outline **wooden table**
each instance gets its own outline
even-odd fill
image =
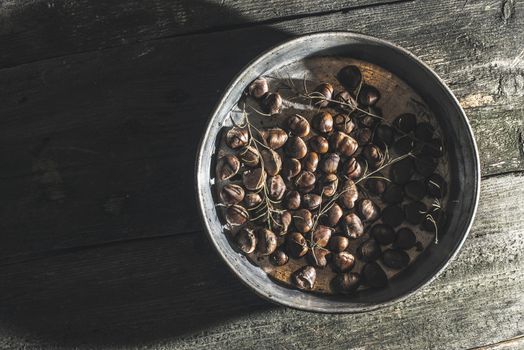
[[[253,1],[186,1],[0,0],[0,282],[0,349],[177,349],[181,348],[370,349],[523,349],[524,343],[524,2],[519,0],[421,1],[361,0],[333,1],[289,0]],[[319,315],[287,309],[261,300],[234,278],[207,242],[199,219],[193,189],[193,167],[196,149],[208,116],[230,79],[253,57],[292,36],[326,30],[349,30],[373,35],[406,47],[435,69],[457,95],[473,126],[481,157],[483,178],[480,205],[473,228],[460,254],[442,276],[405,302],[374,312],[355,315]]]

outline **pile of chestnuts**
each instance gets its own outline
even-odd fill
[[[381,288],[388,284],[389,276],[407,267],[423,246],[416,236],[421,233],[437,235],[445,221],[441,200],[446,196],[447,184],[443,176],[439,175],[437,168],[444,154],[443,142],[432,124],[410,113],[401,114],[387,122],[377,104],[381,98],[380,90],[364,82],[362,71],[355,64],[341,69],[336,76],[341,90],[337,92],[329,82],[321,83],[305,97],[315,108],[308,116],[282,113],[284,100],[278,92],[270,92],[268,82],[264,77],[253,81],[246,90],[246,97],[253,101],[273,126],[257,127],[246,117],[245,122],[223,129],[223,142],[226,149],[216,161],[216,186],[224,218],[232,234],[232,242],[238,250],[249,256],[266,259],[275,268],[286,268],[290,261],[300,262],[289,274],[289,283],[302,290],[315,291],[317,277],[324,272],[330,274],[330,288],[332,292],[350,294],[365,288]]]

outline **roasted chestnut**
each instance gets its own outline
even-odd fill
[[[247,208],[253,208],[260,204],[262,201],[262,199],[259,193],[255,192],[249,192],[248,194],[247,192],[244,198],[244,203]]]
[[[250,96],[257,99],[262,97],[268,92],[269,88],[267,80],[265,78],[259,77],[250,84],[248,88],[248,92]]]
[[[272,215],[273,219],[272,228],[275,234],[281,236],[287,233],[288,229],[292,222],[292,214],[288,211],[281,211],[283,212],[273,213]]]
[[[355,263],[355,258],[351,253],[344,251],[333,255],[332,259],[332,263],[335,270],[339,272],[344,272],[348,271],[352,269]]]
[[[326,247],[333,231],[333,229],[329,227],[322,225],[318,225],[315,229],[313,233],[313,242],[317,245],[321,247]]]
[[[331,252],[327,249],[318,247],[314,247],[308,251],[308,253],[306,256],[308,262],[316,267],[323,268],[328,265],[328,259],[327,259]]]
[[[372,106],[376,104],[380,98],[380,94],[378,90],[374,87],[370,85],[364,84],[363,84],[359,92],[358,97],[358,103],[366,107]]]
[[[267,188],[268,196],[273,200],[278,201],[282,199],[286,190],[286,186],[281,176],[279,175],[275,175],[277,176],[271,176],[267,178]]]
[[[328,152],[329,148],[329,143],[323,136],[317,135],[310,138],[309,142],[310,148],[315,152],[319,154],[323,154]]]
[[[320,205],[322,201],[321,195],[309,193],[311,194],[305,194],[303,197],[302,203],[304,207],[305,208],[309,210],[313,210],[317,209]]]
[[[332,227],[336,225],[339,221],[343,214],[343,212],[339,205],[335,203],[332,204],[332,205],[327,211],[324,218],[324,221],[327,225]]]
[[[382,256],[382,260],[385,266],[395,269],[399,269],[407,267],[410,261],[410,258],[408,254],[402,250],[396,249],[389,249],[384,251]]]
[[[266,179],[266,172],[260,168],[257,168],[252,170],[248,170],[243,173],[243,181],[244,187],[248,190],[252,191],[256,191],[262,188]]]
[[[326,155],[322,161],[321,165],[321,169],[324,173],[328,174],[332,173],[336,173],[337,171],[340,160],[340,156],[336,153],[330,153]]]
[[[313,189],[316,181],[316,177],[315,176],[312,172],[306,171],[302,171],[295,179],[295,185],[298,189],[300,192],[305,193],[311,192]]]
[[[352,156],[356,151],[358,147],[357,141],[348,135],[342,132],[338,131],[331,136],[331,141],[333,149],[342,155],[348,157]]]
[[[405,227],[398,230],[396,238],[394,244],[395,247],[403,249],[409,249],[415,246],[416,242],[416,237],[414,233],[408,228]]]
[[[283,101],[281,95],[278,93],[274,93],[268,92],[263,96],[262,101],[262,105],[264,109],[265,112],[272,115],[274,114],[278,114],[280,111],[282,107],[282,103]]]
[[[261,135],[264,140],[269,147],[274,150],[278,149],[283,146],[286,142],[288,138],[287,133],[282,129],[277,127],[275,128],[271,128],[262,130]]]
[[[292,132],[294,136],[301,137],[307,136],[310,132],[310,125],[307,119],[297,114],[293,116],[291,116],[287,119],[287,123],[288,129]]]
[[[360,284],[360,274],[351,272],[349,273],[340,273],[335,276],[332,281],[332,286],[334,290],[340,293],[345,294],[351,294],[357,291]]]
[[[398,116],[393,122],[393,126],[399,130],[405,133],[409,133],[415,129],[417,123],[415,115],[410,113],[406,113]]]
[[[229,179],[237,174],[240,168],[240,162],[236,156],[228,154],[218,159],[216,168],[217,178],[220,180],[225,180]]]
[[[257,240],[253,229],[248,228],[244,228],[239,231],[235,237],[235,242],[236,240],[237,245],[241,251],[247,254],[251,254],[255,251],[257,244]]]
[[[371,236],[378,242],[383,245],[387,245],[392,243],[395,239],[396,238],[396,234],[394,230],[391,226],[384,224],[377,224],[372,227],[371,232]]]
[[[301,197],[298,191],[289,191],[285,196],[285,198],[284,203],[286,208],[290,210],[295,210],[299,208],[301,204]]]
[[[303,256],[307,253],[308,249],[307,242],[303,235],[298,232],[293,232],[287,236],[286,241],[286,247],[287,251],[291,256],[295,258],[299,258]]]
[[[377,260],[381,256],[382,252],[379,243],[375,239],[371,238],[361,243],[361,244],[357,249],[357,253],[361,260],[368,262]]]
[[[350,213],[343,217],[340,223],[341,228],[343,233],[350,238],[355,239],[361,237],[364,233],[364,228],[361,219],[354,213]]]
[[[379,216],[380,214],[380,210],[379,208],[372,200],[368,199],[363,199],[359,204],[359,212],[366,222],[367,221],[372,221],[376,220]]]
[[[246,128],[233,127],[227,131],[226,136],[226,143],[230,148],[235,149],[240,148],[246,146],[249,140],[249,136],[248,132]]]
[[[277,246],[277,237],[273,232],[268,229],[264,228],[260,228],[256,230],[257,242],[257,250],[258,254],[263,255],[270,255],[276,250]]]
[[[362,270],[361,275],[364,284],[370,287],[375,288],[381,288],[386,286],[388,282],[387,276],[381,267],[376,262],[372,262],[365,265]]]
[[[349,245],[349,239],[343,236],[335,236],[333,237],[332,237],[329,243],[330,248],[335,252],[341,252],[345,250]]]
[[[349,135],[354,129],[355,125],[349,115],[341,114],[337,114],[334,118],[334,125],[335,129],[339,131]]]
[[[303,159],[303,168],[308,171],[313,172],[315,172],[317,168],[319,161],[319,157],[317,153],[315,152],[308,152],[306,156]]]
[[[276,266],[282,266],[286,264],[289,260],[289,258],[287,254],[282,250],[278,249],[270,255],[269,259],[272,264]]]
[[[380,148],[375,145],[370,144],[365,146],[362,152],[362,154],[365,158],[370,168],[374,169],[378,168],[382,166],[385,160],[384,155]]]
[[[234,184],[225,184],[220,193],[220,196],[223,204],[230,205],[237,204],[243,200],[245,195],[245,191],[244,190],[241,186]]]
[[[339,181],[337,176],[334,174],[327,174],[323,179],[321,183],[321,187],[320,191],[322,195],[328,197],[332,197],[336,193]]]
[[[312,215],[310,211],[306,209],[300,209],[296,211],[295,211],[293,215],[293,221],[296,228],[296,229],[302,233],[306,233],[310,231],[313,225]]]
[[[276,151],[269,149],[264,149],[260,151],[260,153],[263,162],[264,168],[268,175],[273,176],[277,175],[280,171],[282,166],[282,161],[280,155]]]
[[[384,223],[389,225],[393,227],[399,226],[404,220],[404,213],[400,205],[391,205],[384,208],[381,215],[382,216],[382,220]]]
[[[348,177],[350,179],[354,180],[358,178],[362,175],[362,168],[360,164],[355,158],[351,157],[346,161],[344,165],[343,170],[344,175]]]
[[[285,147],[285,151],[288,156],[292,158],[301,159],[305,157],[307,153],[307,146],[305,142],[299,137],[290,137],[286,143],[284,147]]]
[[[240,158],[244,165],[245,165],[249,167],[253,167],[258,166],[258,165],[260,161],[260,156],[258,151],[254,147],[250,146],[245,146],[239,153]]]
[[[344,184],[341,192],[340,193],[339,200],[342,205],[346,208],[348,209],[352,209],[355,205],[355,203],[358,198],[358,192],[357,188],[355,184],[352,180],[347,180]]]
[[[328,112],[323,112],[314,117],[313,122],[314,127],[318,132],[323,133],[329,133],[334,130],[333,129],[333,119],[332,115]]]
[[[329,100],[333,99],[332,98],[332,95],[334,90],[332,85],[328,83],[323,83],[316,87],[313,99],[315,102],[316,100],[315,105],[322,108],[327,107],[329,104]]]
[[[243,207],[239,205],[231,205],[233,206],[229,206],[226,210],[226,220],[229,225],[234,226],[239,226],[245,224],[249,219],[249,214],[247,210]]]
[[[348,65],[340,70],[337,75],[337,78],[340,82],[343,85],[349,90],[355,90],[361,83],[362,79],[362,75],[358,67],[354,65]]]
[[[300,173],[301,169],[301,165],[300,161],[294,158],[285,158],[282,165],[282,176],[287,179],[289,180],[291,179]]]
[[[316,269],[312,266],[304,266],[292,274],[292,281],[294,285],[298,288],[302,290],[309,290],[313,289],[316,279]]]

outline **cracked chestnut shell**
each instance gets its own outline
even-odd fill
[[[340,156],[336,153],[328,153],[324,158],[321,163],[321,169],[324,173],[328,174],[332,173],[336,173],[340,162]]]
[[[344,234],[350,238],[355,239],[361,237],[364,233],[364,227],[360,218],[354,213],[350,213],[343,217],[340,223],[341,229]]]
[[[338,131],[332,135],[330,139],[332,144],[333,149],[337,152],[346,157],[352,156],[356,151],[358,147],[357,141],[348,135],[342,132]]]
[[[306,209],[298,209],[293,215],[293,221],[296,228],[296,229],[302,233],[306,233],[310,231],[313,225],[312,215],[310,211]]]
[[[244,203],[247,208],[251,208],[255,207],[261,203],[262,201],[262,199],[259,193],[253,192],[248,192],[247,194],[246,192],[244,199]]]
[[[348,209],[352,209],[355,205],[356,200],[357,202],[358,196],[358,192],[357,188],[355,184],[352,180],[348,180],[343,184],[343,189],[339,197],[339,201],[344,207]]]
[[[334,128],[338,131],[342,132],[349,135],[355,128],[355,125],[350,116],[343,114],[337,114],[334,118]]]
[[[236,156],[229,154],[219,158],[217,162],[216,173],[219,180],[225,180],[229,179],[237,174],[240,168],[240,162]]]
[[[243,200],[245,195],[245,191],[244,190],[241,186],[234,184],[226,184],[222,189],[220,193],[220,197],[223,204],[230,205],[237,204]]]
[[[249,214],[247,210],[243,207],[239,205],[231,205],[233,206],[229,206],[226,210],[226,221],[232,226],[239,226],[245,224],[249,219]]]
[[[308,171],[302,171],[295,179],[295,185],[298,189],[300,192],[305,193],[311,192],[313,189],[316,181],[316,177],[315,176],[312,172]]]
[[[345,175],[350,179],[354,180],[358,178],[362,175],[362,168],[360,164],[355,158],[351,157],[344,163],[343,170],[344,175]]]
[[[331,252],[329,250],[317,247],[313,247],[315,248],[309,250],[307,255],[306,256],[307,259],[309,263],[316,267],[323,268],[327,266],[328,262],[328,256],[329,256]]]
[[[320,195],[312,193],[308,193],[303,196],[302,203],[304,207],[305,208],[309,210],[313,210],[317,209],[320,205],[322,200]]]
[[[289,254],[290,255],[295,258],[299,258],[303,256],[307,253],[308,249],[307,242],[303,235],[298,232],[293,232],[287,236],[286,241],[286,249]]]
[[[292,274],[292,281],[295,286],[299,289],[304,290],[310,290],[314,287],[316,279],[316,269],[312,266],[304,266]]]
[[[333,227],[337,225],[343,215],[343,212],[341,208],[338,204],[334,203],[328,210],[326,213],[324,218],[324,222],[329,226]]]
[[[344,251],[333,255],[332,259],[332,263],[335,270],[339,272],[344,272],[348,271],[352,269],[355,263],[355,258],[351,253]]]
[[[286,188],[286,186],[281,176],[279,175],[275,175],[277,176],[271,176],[267,178],[267,184],[268,194],[271,199],[277,201],[281,200],[283,198]]]
[[[249,146],[245,146],[239,153],[240,159],[242,160],[243,164],[249,167],[254,167],[258,165],[260,161],[260,156],[258,152],[255,147]]]
[[[249,140],[249,135],[247,129],[243,128],[240,128],[235,126],[228,130],[226,134],[226,143],[229,147],[233,149],[237,149],[246,146]]]
[[[328,197],[332,197],[336,193],[338,186],[338,185],[339,180],[336,174],[328,174],[323,178],[321,183],[321,187],[319,191],[322,195]]]
[[[362,154],[367,161],[369,165],[369,167],[374,169],[378,168],[383,165],[384,161],[384,155],[383,153],[378,146],[370,144],[365,146],[362,152]],[[393,165],[398,164],[397,162]]]
[[[290,210],[295,210],[299,208],[300,208],[301,202],[301,197],[299,192],[297,191],[290,191],[285,195],[285,199],[284,202],[286,208]]]
[[[273,218],[274,222],[273,221],[272,226],[274,233],[281,236],[287,233],[288,229],[292,222],[292,216],[290,212],[288,211],[284,211],[280,213],[273,214]]]
[[[291,179],[300,173],[301,169],[301,164],[299,160],[294,158],[285,158],[282,165],[282,176],[289,180]]]
[[[321,247],[326,247],[333,231],[333,229],[329,227],[322,225],[318,225],[315,229],[313,233],[313,242],[317,245]]]
[[[363,199],[359,204],[359,211],[361,215],[364,219],[366,221],[372,221],[376,220],[379,216],[380,214],[380,210],[379,208],[372,200],[368,199]]]
[[[315,152],[308,152],[306,156],[304,157],[303,162],[303,169],[304,169],[311,172],[315,172],[317,168],[319,161],[319,157],[317,153]]]

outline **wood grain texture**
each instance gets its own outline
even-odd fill
[[[72,1],[62,0],[7,0],[0,3],[0,68],[17,65],[42,59],[101,49],[165,37],[199,32],[223,30],[240,26],[252,26],[259,22],[267,23],[288,18],[349,10],[356,7],[366,7],[388,2],[398,2],[390,0],[363,0],[317,1],[288,0],[248,1],[229,0],[125,1],[111,0],[107,1],[79,0]]]
[[[257,297],[232,276],[209,246],[203,234],[185,235],[123,243],[57,253],[53,256],[0,267],[0,279],[4,282],[0,292],[0,348],[93,349],[187,349],[191,348],[236,349],[260,347],[271,349],[283,348],[420,349],[463,349],[495,343],[524,334],[524,276],[522,271],[524,244],[524,207],[517,203],[524,197],[524,176],[507,175],[486,179],[482,185],[480,207],[473,229],[458,257],[437,280],[404,302],[378,311],[352,315],[322,315],[296,311],[270,304]]]
[[[479,347],[477,347],[472,350],[514,350],[512,349],[518,350],[524,348],[524,336],[520,336],[513,338],[493,344],[488,345]]]
[[[228,82],[244,64],[264,50],[297,34],[329,29],[338,30],[349,29],[375,35],[399,43],[417,54],[435,69],[452,88],[465,106],[479,143],[483,176],[523,170],[524,92],[520,87],[524,64],[519,53],[524,44],[518,35],[524,26],[524,4],[516,3],[509,18],[501,20],[501,8],[487,1],[459,6],[451,0],[391,4],[310,18],[293,19],[274,25],[152,41],[32,63],[0,71],[0,158],[3,162],[0,171],[0,225],[4,239],[0,247],[1,261],[8,262],[33,254],[42,254],[49,250],[197,231],[201,228],[193,193],[193,166],[196,149],[207,118]]]

